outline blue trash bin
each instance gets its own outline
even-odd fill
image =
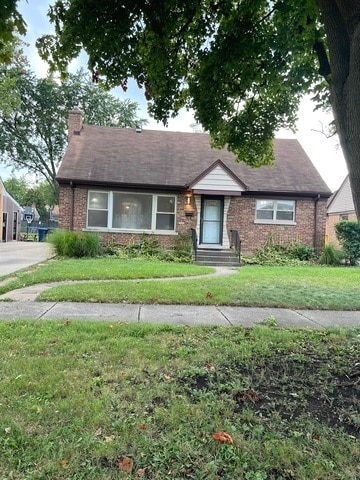
[[[48,233],[49,229],[47,228],[38,228],[38,241],[40,242],[44,242]]]

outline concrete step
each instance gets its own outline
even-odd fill
[[[232,250],[206,249],[197,249],[196,261],[195,263],[200,265],[217,266],[229,266],[233,267],[240,266],[238,255]]]

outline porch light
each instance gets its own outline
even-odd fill
[[[191,203],[192,194],[191,191],[186,191],[185,193],[186,201],[184,209],[186,217],[187,216],[193,216],[194,214],[194,209]]]

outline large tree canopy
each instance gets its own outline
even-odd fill
[[[10,47],[16,40],[16,35],[19,34],[24,35],[26,32],[26,24],[17,9],[17,4],[18,0],[2,0],[0,7],[0,63],[10,63],[12,56],[12,51]]]
[[[17,169],[26,169],[51,185],[55,194],[57,190],[56,173],[67,144],[67,120],[69,111],[76,103],[84,113],[85,121],[91,124],[95,124],[127,127],[134,127],[139,120],[136,115],[138,106],[135,102],[128,101],[121,101],[91,82],[90,75],[80,71],[69,76],[61,84],[52,78],[39,79],[29,72],[16,76],[16,88],[20,96],[20,106],[11,111],[0,110],[0,150],[2,162]]]
[[[253,166],[272,162],[272,141],[275,131],[281,127],[294,128],[300,98],[306,92],[315,90],[317,100],[330,100],[340,140],[347,163],[357,212],[360,216],[360,0],[204,0],[196,2],[192,0],[124,0],[120,1],[76,0],[57,0],[49,12],[50,19],[55,25],[55,36],[45,36],[37,43],[41,53],[55,68],[64,70],[70,61],[83,47],[89,56],[89,67],[93,72],[94,77],[109,87],[126,84],[128,77],[135,78],[149,101],[149,110],[155,118],[165,122],[170,115],[175,115],[182,106],[193,108],[197,119],[210,134],[215,146],[227,146],[241,160]]]

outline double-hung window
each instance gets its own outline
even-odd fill
[[[108,192],[92,191],[88,193],[88,221],[87,219],[88,226],[100,228],[106,228],[108,225],[108,213],[109,205],[108,199],[109,195]]]
[[[256,212],[255,221],[258,223],[284,223],[293,224],[295,221],[295,200],[280,200],[262,199],[256,201]]]
[[[176,223],[175,217],[176,213],[176,195],[167,195],[129,192],[118,192],[112,191],[108,192],[94,191],[89,191],[88,198],[88,215],[87,226],[90,228],[103,228],[126,231],[159,232],[174,232]]]

